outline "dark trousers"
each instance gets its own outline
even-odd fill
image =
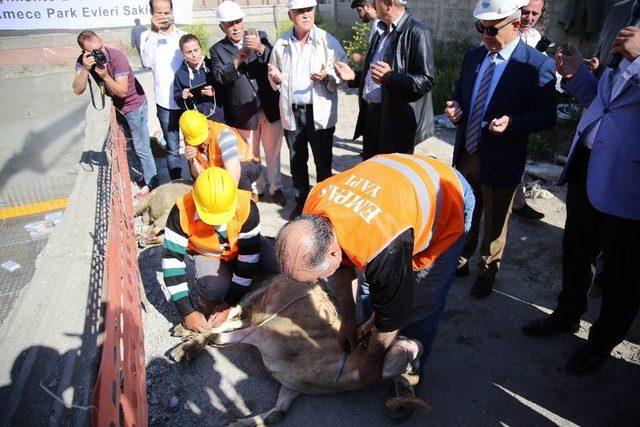
[[[332,156],[333,138],[335,127],[316,130],[314,125],[313,110],[311,106],[294,108],[294,113],[296,129],[292,131],[284,130],[284,134],[290,153],[290,166],[296,203],[300,205],[304,204],[310,189],[307,163],[309,155],[307,144],[310,144],[315,161],[317,182],[321,181],[332,176]]]
[[[381,104],[371,103],[367,103],[365,108],[367,109],[366,115],[365,126],[363,133],[363,149],[362,156],[364,161],[378,154],[403,153],[410,154],[414,154],[413,133],[411,135],[411,140],[405,140],[401,134],[392,140],[384,140],[380,138],[381,118]]]
[[[599,318],[591,327],[588,342],[603,353],[607,353],[624,339],[638,311],[640,300],[640,222],[610,215],[598,211],[591,205],[587,194],[586,181],[590,150],[580,145],[576,150],[569,173],[566,204],[567,216],[563,238],[562,273],[563,286],[558,298],[557,314],[564,320],[576,320],[587,310],[587,294],[592,278],[592,264],[602,250],[605,275],[602,293],[603,294]]]
[[[258,180],[260,176],[262,169],[260,164],[252,161],[245,162],[240,162],[241,170],[239,181],[238,184],[238,189],[249,191],[252,191],[252,184]]]

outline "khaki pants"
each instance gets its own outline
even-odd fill
[[[473,214],[472,225],[467,237],[467,241],[460,258],[459,267],[467,262],[475,252],[479,238],[480,220],[484,212],[484,233],[480,251],[480,258],[478,262],[479,273],[487,272],[495,275],[499,269],[506,243],[508,224],[516,185],[501,187],[491,187],[483,184],[480,174],[479,157],[477,153],[471,155],[464,150],[457,167],[468,181],[476,198],[476,202]]]
[[[267,185],[270,194],[272,194],[277,190],[282,188],[282,182],[280,156],[283,137],[283,128],[280,120],[272,123],[268,121],[263,111],[261,109],[259,113],[258,127],[253,130],[237,129],[246,142],[252,148],[254,156],[260,159],[260,147],[262,146],[266,163],[266,170],[264,167],[256,184],[258,193],[263,194],[267,189]]]

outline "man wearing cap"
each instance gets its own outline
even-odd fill
[[[469,260],[477,248],[481,216],[484,212],[484,234],[480,252],[477,277],[471,290],[472,297],[480,298],[488,296],[492,291],[505,247],[509,215],[516,187],[521,180],[526,161],[529,133],[552,127],[556,122],[555,71],[553,60],[522,41],[519,32],[521,14],[520,8],[528,4],[528,0],[479,0],[475,8],[476,28],[482,35],[483,45],[469,50],[465,56],[459,80],[456,84],[452,99],[446,103],[445,113],[458,127],[453,158],[453,165],[462,172],[472,186],[476,199],[473,222],[456,274],[462,276],[469,275]]]
[[[245,13],[236,2],[225,0],[216,9],[216,15],[221,29],[227,36],[210,47],[210,55],[212,59],[214,80],[225,87],[224,104],[226,123],[238,130],[252,150],[256,158],[260,159],[260,147],[263,147],[267,168],[263,171],[257,183],[257,191],[261,194],[268,188],[272,201],[282,206],[286,203],[286,198],[282,190],[282,179],[280,167],[280,156],[283,134],[278,103],[279,93],[271,88],[267,75],[267,65],[272,48],[264,32],[251,29],[245,32],[244,21]]]
[[[223,168],[229,172],[238,188],[242,190],[252,191],[255,182],[259,177],[261,169],[260,165],[253,157],[252,152],[236,129],[221,123],[209,120],[200,112],[193,110],[189,110],[184,112],[180,118],[179,123],[185,142],[185,155],[190,166],[192,176],[196,178],[207,168],[214,166]],[[257,203],[257,194],[252,192],[252,196]]]
[[[333,136],[338,114],[337,88],[341,81],[334,69],[334,63],[346,60],[346,53],[337,40],[325,31],[315,26],[315,14],[316,0],[288,0],[288,16],[293,23],[293,28],[279,37],[272,50],[268,67],[268,76],[273,89],[280,91],[279,109],[286,141],[290,151],[290,165],[296,204],[290,216],[294,217],[301,213],[306,198],[309,192],[308,157],[308,143],[311,147],[316,167],[316,181],[320,182],[332,175],[332,156]]]
[[[222,168],[212,167],[203,172],[196,180],[192,191],[176,201],[167,219],[163,246],[162,265],[167,298],[173,301],[186,327],[197,332],[203,332],[222,323],[225,319],[231,306],[235,305],[250,289],[256,270],[277,273],[272,245],[265,239],[261,239],[259,211],[249,192],[237,189],[229,173]],[[198,297],[199,309],[194,308],[189,297],[189,289],[185,262],[187,257],[195,263],[195,286]],[[205,317],[211,313],[210,318]]]

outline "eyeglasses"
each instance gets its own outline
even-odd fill
[[[475,25],[476,29],[480,34],[485,33],[489,36],[494,37],[499,33],[500,29],[501,29],[515,22],[515,20],[512,20],[500,26],[487,26],[483,25],[480,21],[476,21]]]

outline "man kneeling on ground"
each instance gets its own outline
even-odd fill
[[[248,191],[238,190],[229,172],[216,166],[202,172],[195,181],[192,191],[176,201],[176,205],[172,209],[166,223],[162,262],[164,281],[170,298],[174,303],[188,329],[199,332],[203,332],[222,323],[226,318],[231,307],[237,304],[250,289],[256,270],[266,273],[277,273],[272,244],[266,239],[261,239],[259,210]],[[186,254],[195,264],[195,283],[200,309],[196,310],[190,301],[185,262]]]
[[[185,112],[180,117],[179,124],[186,144],[185,155],[189,163],[192,176],[196,178],[206,169],[213,166],[223,168],[228,171],[239,189],[251,191],[254,201],[258,202],[258,195],[254,185],[261,173],[261,167],[258,161],[253,156],[250,148],[236,129],[221,123],[208,120],[201,112],[190,110]]]

